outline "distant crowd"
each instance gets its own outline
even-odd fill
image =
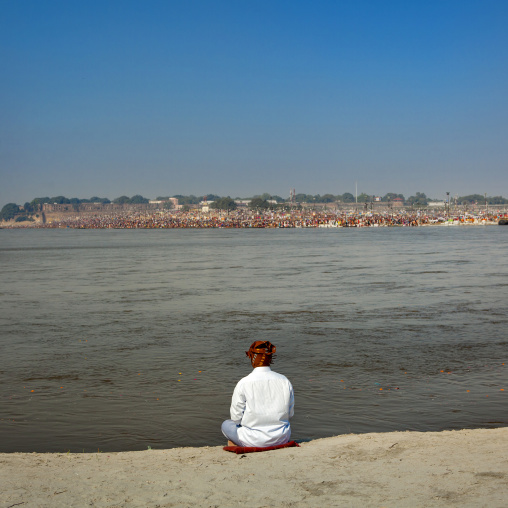
[[[262,213],[244,210],[225,212],[216,211],[208,213],[192,211],[185,212],[169,210],[152,213],[140,212],[125,214],[88,216],[49,222],[45,224],[37,223],[30,227],[46,228],[104,229],[109,228],[125,229],[186,228],[305,228],[328,227],[372,227],[403,226],[412,227],[437,224],[453,220],[460,223],[497,222],[501,215],[491,213],[478,216],[465,216],[445,218],[441,215],[435,215],[416,212],[376,213],[355,213],[321,211],[323,212],[295,210],[288,212],[267,211]]]

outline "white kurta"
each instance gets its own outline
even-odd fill
[[[244,446],[264,447],[283,444],[289,441],[291,433],[289,419],[294,413],[294,397],[293,388],[290,382],[285,376],[275,372],[269,367],[256,367],[250,374],[239,381],[234,391],[230,410],[231,418],[234,422],[242,425],[238,429],[238,436]]]

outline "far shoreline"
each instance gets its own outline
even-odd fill
[[[191,229],[195,230],[226,229],[244,229],[248,230],[257,229],[338,229],[361,228],[373,229],[378,228],[382,229],[391,228],[424,227],[452,227],[456,226],[463,227],[469,227],[478,226],[482,227],[489,226],[498,226],[498,221],[467,222],[463,223],[454,221],[456,222],[424,223],[413,226],[400,224],[386,225],[337,226],[333,225],[302,226],[290,227],[268,226],[239,227],[219,226],[205,226],[197,227],[193,226],[183,227],[99,227],[95,228],[87,227],[65,226],[41,226],[40,224],[22,223],[4,225],[0,225],[0,229],[11,230],[50,230],[61,229],[84,230],[140,230],[163,229]]]
[[[377,227],[403,227],[477,225],[495,225],[507,218],[507,208],[494,210],[473,209],[465,207],[460,209],[408,209],[400,207],[374,209],[367,206],[353,209],[294,207],[290,209],[254,209],[240,208],[233,210],[208,209],[208,205],[202,209],[180,210],[155,209],[109,210],[105,211],[93,210],[80,211],[67,209],[63,204],[61,209],[55,204],[35,215],[14,217],[8,222],[0,223],[0,228],[53,229],[57,228],[90,229],[243,229],[259,228],[266,229]]]

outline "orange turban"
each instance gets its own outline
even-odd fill
[[[271,364],[273,358],[277,348],[268,341],[256,341],[252,343],[252,344],[246,354],[251,360],[253,367],[268,366]]]

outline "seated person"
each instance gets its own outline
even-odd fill
[[[275,446],[289,442],[291,433],[289,419],[294,413],[294,397],[293,388],[290,382],[285,376],[271,370],[270,365],[277,347],[266,341],[255,341],[245,354],[250,358],[253,370],[250,374],[239,381],[233,393],[230,411],[231,419],[223,422],[222,431],[228,442],[228,446],[263,447]]]

